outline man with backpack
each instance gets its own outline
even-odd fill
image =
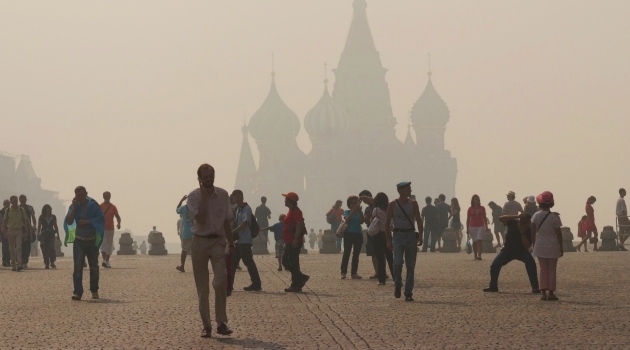
[[[262,289],[260,277],[255,263],[253,257],[252,246],[254,236],[257,236],[259,232],[259,227],[256,220],[253,216],[251,207],[244,201],[243,192],[237,189],[233,191],[231,196],[236,205],[235,226],[231,233],[235,236],[236,246],[235,252],[232,261],[232,276],[234,281],[236,267],[241,259],[247,268],[251,281],[251,285],[243,288],[246,291],[261,291]]]

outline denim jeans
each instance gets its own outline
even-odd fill
[[[300,269],[299,257],[302,246],[301,244],[294,249],[290,243],[285,245],[284,253],[282,259],[282,263],[286,270],[288,270],[291,274],[291,287],[299,287],[301,282],[305,276]]]
[[[342,243],[342,238],[340,237],[335,236],[336,238],[336,247],[338,251],[341,251]],[[331,229],[333,232],[333,234],[336,234],[337,230],[340,225],[340,223],[334,223],[332,224],[331,225]]]
[[[385,283],[386,271],[386,264],[389,264],[390,270],[392,277],[394,276],[393,267],[393,257],[392,252],[387,249],[386,238],[385,233],[382,231],[372,237],[374,249],[374,255],[377,260],[377,269],[378,281],[381,283]]]
[[[413,294],[414,280],[414,274],[417,255],[417,236],[413,231],[408,233],[393,233],[392,241],[393,247],[394,278],[395,286],[398,287],[402,287],[402,269],[403,263],[405,263],[406,269],[406,279],[404,292],[405,296],[410,296]]]
[[[83,273],[83,263],[86,257],[87,257],[90,273],[90,292],[98,292],[99,286],[99,268],[98,264],[99,250],[96,246],[94,240],[90,241],[85,241],[76,239],[73,246],[74,274],[73,272],[74,294],[82,296],[84,291],[82,283]]]
[[[235,251],[232,262],[232,280],[235,281],[235,277],[236,267],[242,259],[243,262],[247,268],[250,278],[252,286],[257,287],[261,287],[261,282],[258,270],[253,258],[252,245],[243,243],[242,245],[237,242]]]
[[[438,228],[436,227],[425,227],[424,230],[422,252],[426,252],[428,247],[431,251],[435,251],[435,248],[437,240],[438,232]],[[429,237],[430,239],[430,244],[429,241]]]
[[[507,252],[501,251],[495,258],[490,268],[491,281],[490,282],[490,288],[498,289],[498,280],[501,268],[513,260],[519,260],[525,264],[526,269],[532,289],[538,289],[539,285],[538,283],[537,268],[535,261],[530,253],[526,251],[524,252]]]
[[[342,258],[341,269],[341,274],[346,274],[351,251],[352,253],[351,274],[357,274],[360,254],[363,242],[363,233],[354,233],[346,232],[343,240],[344,242],[344,250]]]

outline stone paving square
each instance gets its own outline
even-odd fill
[[[289,284],[289,272],[277,272],[277,260],[270,256],[255,256],[263,284],[263,292],[242,292],[249,281],[247,271],[237,271],[235,291],[228,299],[229,326],[235,331],[231,337],[200,338],[201,326],[191,264],[188,260],[186,274],[175,271],[180,256],[112,256],[112,269],[101,269],[100,300],[89,300],[88,269],[84,270],[85,300],[72,302],[72,258],[59,258],[57,270],[44,270],[41,258],[32,258],[28,270],[17,274],[6,268],[0,268],[1,349],[352,349],[630,349],[629,254],[621,252],[568,253],[560,260],[558,268],[558,302],[539,301],[539,295],[531,295],[524,265],[516,260],[503,269],[499,282],[500,293],[485,294],[481,290],[488,285],[490,265],[495,254],[484,254],[481,262],[464,253],[419,253],[416,271],[415,303],[393,298],[393,283],[389,279],[386,286],[377,286],[377,281],[366,278],[373,273],[371,260],[362,253],[359,270],[362,280],[340,280],[339,275],[340,255],[322,255],[312,252],[301,257],[302,270],[311,276],[304,293],[288,294],[283,291]]]

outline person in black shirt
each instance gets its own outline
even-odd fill
[[[439,217],[438,210],[432,203],[432,197],[425,197],[426,206],[422,210],[421,215],[424,221],[424,243],[422,247],[422,252],[426,252],[429,247],[431,252],[435,252],[435,248],[437,237],[439,225]],[[430,244],[429,241],[429,236],[430,238]]]
[[[498,292],[498,279],[501,268],[513,260],[517,260],[522,261],[525,265],[532,289],[532,293],[540,293],[537,272],[537,266],[528,248],[524,245],[523,241],[527,242],[531,247],[531,217],[527,214],[520,215],[505,215],[500,217],[500,221],[507,226],[507,232],[503,247],[492,263],[490,269],[491,280],[488,288],[483,289],[484,292]]]

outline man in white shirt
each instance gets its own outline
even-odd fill
[[[515,201],[515,192],[511,191],[507,193],[507,197],[508,201],[504,204],[502,211],[502,215],[510,215],[517,216],[521,213],[523,213],[523,209],[521,204],[519,202]]]
[[[618,218],[619,230],[619,244],[618,249],[622,251],[628,251],[624,246],[624,244],[630,234],[630,220],[628,217],[628,213],[627,208],[624,197],[626,196],[626,190],[622,187],[619,191],[620,198],[618,199],[616,207],[616,214]]]

